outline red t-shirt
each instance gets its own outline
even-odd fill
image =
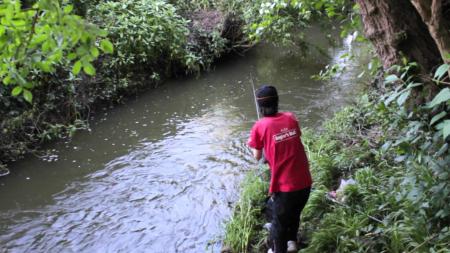
[[[265,117],[257,121],[252,128],[248,144],[252,148],[260,150],[264,148],[265,157],[269,164],[271,170],[270,193],[277,192],[288,192],[300,190],[311,186],[312,182],[307,157],[302,143],[300,138],[301,134],[298,122],[294,115],[289,112],[283,112],[271,117]]]

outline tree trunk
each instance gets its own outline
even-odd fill
[[[439,50],[442,60],[447,63],[450,63],[450,21],[444,17],[446,10],[443,6],[443,0],[411,0],[412,3],[417,10],[423,20],[427,26],[429,31],[437,46]],[[449,77],[450,75],[450,69],[449,71]]]
[[[384,69],[396,64],[400,63],[403,55],[410,61],[416,62],[420,65],[423,72],[428,73],[437,65],[441,63],[441,57],[438,49],[426,26],[414,7],[409,0],[374,0],[370,1],[364,0],[356,0],[361,9],[361,13],[364,25],[364,31],[368,39],[374,44],[376,51],[383,63]]]

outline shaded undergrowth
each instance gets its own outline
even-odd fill
[[[408,100],[395,94],[401,89],[402,85],[384,93],[373,92],[363,96],[358,103],[343,110],[324,125],[324,131],[318,134],[306,131],[303,139],[307,147],[313,175],[315,188],[308,204],[303,213],[303,230],[308,231],[309,246],[301,252],[450,252],[449,209],[449,172],[450,156],[448,150],[448,143],[443,138],[439,127],[435,128],[430,120],[433,114],[427,105],[420,105],[413,111],[407,109],[402,105]],[[340,203],[334,203],[326,199],[326,193],[337,189],[340,179],[353,178],[357,183],[345,188]],[[410,86],[406,82],[403,87]]]

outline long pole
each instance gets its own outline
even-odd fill
[[[252,87],[252,92],[254,100],[258,121],[260,118],[260,113],[258,108],[256,96],[255,91],[256,91],[253,80],[252,74],[250,72],[250,80]]]
[[[258,107],[257,100],[255,92],[256,91],[253,80],[252,74],[250,72],[250,80],[252,87],[252,92],[254,100],[258,121],[260,118],[260,113]],[[258,162],[258,167],[259,173],[258,171],[259,176],[264,177],[264,169],[261,165],[264,163],[265,159],[265,156],[263,151],[261,159]],[[261,162],[262,161],[264,162]]]

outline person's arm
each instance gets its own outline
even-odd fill
[[[258,123],[255,123],[251,130],[250,137],[247,143],[250,148],[255,159],[258,161],[261,159],[262,155],[262,150],[264,145],[260,133],[259,135],[258,127]]]
[[[252,148],[253,155],[256,160],[259,161],[261,159],[262,155],[262,150],[260,150]]]

